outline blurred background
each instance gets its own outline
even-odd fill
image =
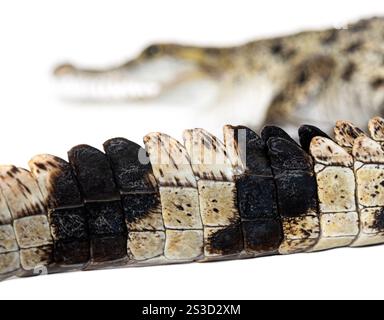
[[[240,0],[234,1],[204,1],[198,0],[189,2],[172,0],[156,1],[141,0],[119,1],[81,1],[69,0],[60,2],[44,0],[26,1],[16,0],[0,4],[0,107],[2,119],[0,127],[1,144],[0,163],[14,163],[23,167],[33,154],[44,152],[65,156],[67,150],[75,144],[86,143],[100,147],[103,141],[114,136],[122,136],[141,142],[144,135],[151,131],[163,131],[179,138],[183,129],[204,124],[208,129],[212,129],[191,110],[173,105],[159,107],[155,104],[139,105],[122,103],[103,105],[64,103],[58,96],[52,83],[51,73],[56,64],[68,61],[87,67],[102,67],[122,63],[135,55],[148,44],[159,41],[206,45],[234,45],[258,38],[286,34],[307,29],[315,29],[334,26],[338,27],[363,17],[384,14],[384,5],[379,1],[373,0],[340,2],[327,0],[315,2],[297,0],[260,2]]]

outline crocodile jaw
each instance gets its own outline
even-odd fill
[[[164,92],[181,82],[192,75],[198,73],[198,69],[193,63],[171,57],[164,56],[155,59],[147,60],[134,60],[122,66],[103,70],[89,70],[66,64],[59,66],[55,69],[54,74],[60,96],[67,100],[98,102],[123,101],[126,100],[144,100],[158,97]]]

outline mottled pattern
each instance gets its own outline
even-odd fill
[[[284,239],[279,249],[280,254],[287,254],[305,251],[310,249],[318,242],[319,234],[318,202],[316,181],[313,169],[313,163],[311,157],[298,145],[290,139],[286,139],[280,134],[276,135],[263,133],[263,137],[267,138],[268,154],[270,158],[276,186],[278,209],[282,220]]]
[[[16,252],[9,252],[0,254],[0,271],[1,269],[0,275],[0,279],[7,278],[17,273],[15,273],[20,267],[20,255],[18,251],[14,251]]]
[[[79,183],[81,193],[85,203],[85,208],[88,219],[88,227],[90,242],[90,263],[89,268],[98,268],[110,264],[116,264],[123,263],[128,259],[127,248],[127,230],[125,222],[119,194],[114,178],[111,166],[107,156],[99,150],[86,145],[80,145],[71,149],[68,153],[68,158]]]
[[[360,129],[356,127],[353,123],[344,121],[337,121],[335,129],[335,137],[339,144],[351,153],[354,159],[354,169],[356,184],[356,189],[357,211],[359,215],[358,235],[355,240],[351,245],[356,246],[368,245],[377,243],[377,238],[367,235],[366,227],[367,221],[367,211],[363,209],[370,207],[379,207],[382,201],[379,188],[383,175],[382,170],[383,166],[378,165],[384,160],[384,153],[379,143],[369,139],[365,133]],[[381,231],[377,230],[377,235]]]
[[[79,145],[72,148],[68,153],[69,162],[72,166],[78,180],[83,197],[86,202],[97,201],[107,201],[118,200],[119,196],[112,172],[111,166],[106,155],[97,149],[87,145]]]
[[[204,240],[203,225],[200,214],[199,197],[196,179],[191,166],[190,157],[182,144],[170,137],[166,135],[158,133],[152,133],[143,138],[148,153],[155,177],[159,186],[162,213],[165,229],[165,240],[164,255],[167,262],[181,262],[198,260],[203,254],[204,248]]]
[[[336,142],[341,146],[345,148],[346,150],[351,151],[352,148],[354,144],[355,139],[359,137],[364,137],[365,133],[360,129],[352,123],[347,121],[337,121],[334,131],[335,137]]]
[[[128,231],[147,231],[164,230],[164,224],[163,220],[161,207],[160,196],[158,193],[129,193],[127,194],[123,194],[121,195],[124,213],[127,225]]]
[[[17,272],[20,267],[20,263],[19,246],[17,242],[15,233],[13,225],[13,220],[7,204],[5,198],[0,190],[0,279],[11,275]]]
[[[14,220],[14,228],[16,236],[17,241],[21,249],[25,249],[33,247],[37,247],[47,245],[52,242],[48,221],[47,216],[43,215],[36,215]]]
[[[236,46],[222,47],[202,47],[171,43],[152,44],[136,57],[123,64],[102,70],[83,69],[72,65],[63,65],[58,67],[55,72],[56,77],[62,81],[67,97],[100,101],[162,98],[184,93],[180,88],[187,85],[193,79],[197,84],[197,95],[207,97],[213,93],[204,86],[208,81],[217,90],[219,99],[210,101],[209,107],[213,108],[214,117],[221,122],[231,120],[246,124],[253,128],[260,128],[265,124],[271,123],[281,125],[288,129],[298,126],[304,122],[321,126],[326,133],[331,130],[336,119],[349,119],[363,129],[371,116],[382,113],[384,102],[384,67],[383,60],[384,50],[383,41],[384,17],[362,20],[344,27],[312,31],[306,31],[295,34],[253,41]],[[247,100],[245,93],[252,92]]]
[[[241,220],[241,224],[244,242],[244,256],[251,256],[276,254],[283,238],[283,231],[280,217],[278,213],[275,183],[269,161],[265,144],[263,140],[254,132],[248,128],[239,126],[238,127],[224,126],[224,135],[227,152],[230,156],[236,174],[237,204]]]
[[[299,129],[298,131],[300,143],[301,147],[308,153],[310,152],[310,145],[313,138],[317,137],[321,137],[330,138],[328,135],[318,128],[314,126],[310,125],[302,125]]]
[[[236,227],[240,220],[238,209],[236,187],[233,177],[233,168],[224,144],[216,137],[202,129],[184,130],[184,141],[187,151],[191,158],[192,169],[197,179],[200,212],[204,228],[204,250],[206,258],[226,255],[231,254],[239,254],[243,248],[243,243],[241,229],[240,227]],[[227,250],[229,246],[232,250]],[[234,248],[238,249],[237,253]]]
[[[368,126],[369,131],[372,138],[373,139],[378,142],[383,143],[384,141],[384,119],[380,117],[374,117],[369,121]]]
[[[145,150],[137,144],[124,138],[116,138],[108,140],[104,144],[104,149],[109,159],[117,186],[119,188],[126,225],[128,230],[127,249],[128,254],[131,261],[144,262],[148,263],[152,259],[162,257],[164,253],[165,239],[165,231],[159,192],[153,173],[151,164]]]
[[[88,220],[87,213],[84,207],[83,201],[75,175],[69,163],[62,159],[48,154],[34,156],[29,162],[31,172],[38,184],[43,196],[45,204],[48,210],[49,223],[54,245],[53,256],[55,263],[59,266],[70,267],[84,267],[88,262],[90,258],[90,246],[88,228]]]
[[[32,158],[29,162],[29,166],[32,174],[35,178],[43,195],[45,204],[51,209],[56,208],[76,207],[82,204],[82,199],[75,176],[69,163],[64,160],[52,155],[45,154],[43,155],[38,155]]]
[[[319,200],[321,236],[313,251],[324,250],[349,245],[353,242],[359,231],[358,223],[359,219],[355,201],[355,179],[353,169],[353,159],[347,152],[330,139],[322,137],[315,137],[312,141],[310,147],[310,151],[316,163],[315,168]]]
[[[116,183],[121,193],[125,194],[136,193],[146,193],[155,192],[156,187],[150,162],[145,150],[139,145],[129,140],[122,138],[114,138],[105,142],[103,145],[113,171]]]
[[[69,153],[70,163],[51,155],[37,155],[29,163],[32,172],[11,166],[0,166],[0,279],[16,276],[29,276],[57,272],[128,266],[142,266],[199,261],[210,261],[315,251],[348,246],[357,247],[384,243],[384,151],[380,137],[384,136],[381,118],[373,118],[369,124],[370,137],[350,122],[338,121],[335,128],[335,142],[321,130],[308,124],[299,128],[300,146],[282,128],[267,126],[260,136],[246,127],[224,126],[224,143],[201,128],[184,132],[185,147],[174,139],[159,133],[151,134],[144,139],[149,157],[141,147],[130,141],[122,138],[109,139],[104,145],[106,153],[85,145],[76,146]]]
[[[137,261],[148,260],[163,256],[164,252],[165,238],[165,233],[161,231],[140,231],[142,232],[130,231],[128,237],[128,249],[131,259]]]
[[[224,144],[219,139],[203,129],[195,129],[191,130],[185,130],[183,135],[185,147],[190,157],[193,171],[197,178],[204,180],[217,181],[233,181],[233,169]]]
[[[34,180],[30,173],[24,169],[13,166],[0,166],[0,184],[7,203],[12,215],[13,219],[17,219],[33,215],[45,213],[44,201],[38,185]]]
[[[38,185],[29,171],[13,166],[0,166],[0,187],[13,221],[14,235],[17,241],[17,244],[20,249],[19,253],[20,265],[24,274],[28,274],[36,268],[48,266],[52,261],[52,241],[45,203],[41,192]],[[11,260],[16,264],[17,258]],[[32,257],[30,261],[25,257]]]
[[[203,244],[203,230],[166,230],[166,234],[165,253],[166,258],[171,261],[190,261],[197,260],[202,257],[203,251],[202,252]]]
[[[184,146],[174,139],[167,135],[159,133],[152,133],[144,137],[145,148],[149,155],[154,174],[160,186],[191,187],[196,188],[197,185],[195,177],[191,167],[191,160]]]
[[[354,167],[357,186],[357,197],[360,213],[360,231],[358,237],[352,245],[357,246],[371,245],[384,242],[384,225],[382,225],[382,213],[384,210],[384,199],[383,195],[384,191],[384,152],[379,143],[367,137],[362,137],[355,140],[352,152],[355,162]],[[378,138],[375,134],[372,136]]]

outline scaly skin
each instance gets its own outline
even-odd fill
[[[68,162],[52,155],[37,155],[29,161],[30,171],[12,166],[0,166],[0,278],[82,270],[238,259],[319,251],[342,247],[357,247],[384,244],[384,118],[375,117],[368,122],[369,135],[348,121],[338,121],[334,128],[334,140],[315,126],[304,125],[299,128],[300,145],[278,126],[265,126],[260,135],[245,126],[224,126],[224,142],[203,129],[184,130],[183,143],[163,133],[150,133],[143,138],[148,155],[138,144],[123,138],[113,138],[104,143],[104,152],[88,145],[77,145],[68,152]]]
[[[246,87],[255,93],[256,98],[246,101],[247,109],[239,109],[239,118],[229,118],[239,120],[258,130],[265,123],[281,124],[286,129],[304,122],[320,125],[328,132],[331,128],[333,122],[340,118],[349,119],[358,125],[364,127],[371,116],[382,113],[384,105],[384,18],[374,18],[360,21],[345,28],[305,32],[289,36],[255,41],[235,47],[218,48],[198,47],[173,44],[158,44],[149,46],[136,58],[120,66],[103,70],[86,70],[67,64],[59,66],[55,71],[56,77],[63,80],[78,81],[80,90],[74,93],[77,98],[98,100],[121,99],[152,99],[171,94],[183,84],[193,81],[211,80],[218,86],[218,97],[209,107],[225,108],[221,102],[227,99],[230,93],[244,95],[240,89]],[[90,91],[81,91],[81,85],[90,85]],[[202,86],[199,94],[204,96],[205,90]],[[230,105],[226,109],[238,108],[238,106]],[[265,99],[257,98],[266,95]]]

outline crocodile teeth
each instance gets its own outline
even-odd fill
[[[127,79],[110,79],[103,77],[99,78],[95,77],[79,76],[65,76],[58,80],[57,86],[60,96],[67,100],[90,101],[109,101],[132,100],[137,100],[157,97],[162,92],[162,87],[159,83],[147,81],[143,82]]]

